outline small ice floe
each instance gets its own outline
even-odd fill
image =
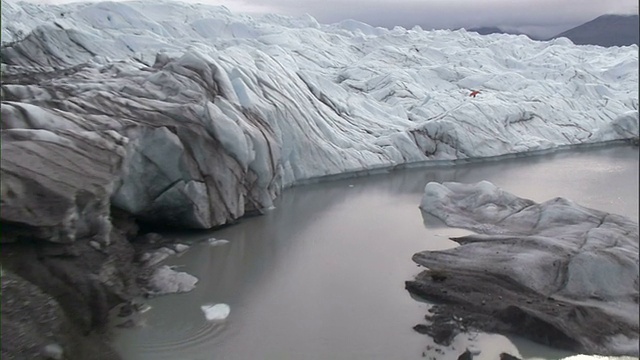
[[[209,240],[208,238],[208,243],[212,246],[219,246],[228,244],[229,242],[228,240],[212,238],[210,238]]]
[[[189,249],[189,246],[184,244],[179,243],[174,245],[174,249],[177,253],[181,253],[184,252]]]
[[[220,321],[224,320],[229,316],[230,312],[230,307],[226,304],[220,303],[218,304],[210,305],[205,305],[201,306],[202,311],[203,311],[207,320],[212,321]]]
[[[188,292],[194,289],[198,279],[194,276],[184,272],[179,272],[166,265],[164,265],[156,269],[150,278],[148,284],[152,292],[157,295]]]
[[[347,186],[350,188],[353,188],[354,186],[355,185],[351,184]]]
[[[152,308],[150,305],[146,304],[136,304],[136,308],[138,312],[142,314],[148,312]]]

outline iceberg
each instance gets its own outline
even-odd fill
[[[434,324],[450,319],[452,314],[461,319],[458,325],[493,332],[516,333],[547,345],[577,351],[609,355],[638,355],[639,291],[638,223],[625,217],[583,207],[564,198],[557,198],[541,203],[517,197],[485,181],[473,184],[449,183],[428,183],[420,207],[426,213],[438,218],[450,226],[473,230],[476,234],[453,239],[461,246],[442,251],[426,251],[415,254],[412,260],[428,269],[406,284],[408,291],[438,302],[434,309]]]
[[[229,242],[228,240],[212,238],[211,238],[207,240],[209,245],[212,246],[220,246],[228,244]]]
[[[227,224],[249,213],[260,213],[273,206],[273,200],[283,188],[312,179],[348,173],[373,171],[422,162],[492,157],[576,145],[638,138],[638,46],[607,48],[574,45],[565,39],[540,42],[517,36],[482,36],[464,31],[432,31],[376,28],[354,21],[325,25],[307,16],[299,18],[234,14],[221,7],[165,1],[99,2],[50,5],[2,0],[2,129],[44,130],[60,138],[60,132],[98,134],[111,131],[121,138],[109,140],[125,150],[120,165],[112,169],[119,174],[109,193],[112,204],[143,221],[190,228],[207,228]]]
[[[163,265],[155,269],[148,281],[147,285],[151,293],[155,295],[162,295],[167,294],[188,292],[194,289],[198,279],[194,276],[185,272],[180,272],[167,265]]]
[[[220,321],[224,320],[229,316],[230,312],[230,306],[226,304],[220,303],[220,304],[206,305],[201,306],[202,311],[204,312],[205,316],[208,321]]]

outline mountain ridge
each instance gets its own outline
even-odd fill
[[[524,35],[534,40],[545,41],[561,38],[567,38],[577,45],[597,45],[605,47],[618,46],[640,45],[639,35],[640,31],[639,18],[638,14],[604,14],[550,37],[545,37],[535,36],[527,32],[515,30],[510,30],[500,26],[490,26],[472,27],[465,30],[471,32],[475,32],[481,35],[499,34],[518,35]]]
[[[635,14],[629,15],[625,15],[605,14],[552,37],[550,39],[565,37],[569,39],[576,45],[597,45],[606,47],[615,46],[626,46],[634,44],[638,45],[640,38],[639,32],[640,28],[639,24],[639,15]]]

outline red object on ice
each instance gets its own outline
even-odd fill
[[[472,97],[474,97],[475,99],[476,95],[477,95],[481,92],[477,90],[473,90],[470,94],[469,96]]]

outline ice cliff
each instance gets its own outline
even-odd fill
[[[573,45],[566,38],[540,43],[523,36],[494,35],[482,36],[462,31],[432,31],[376,28],[354,21],[322,26],[311,17],[291,18],[274,15],[254,17],[232,13],[225,8],[161,1],[81,3],[56,6],[2,1],[2,130],[22,132],[20,136],[37,138],[36,134],[112,143],[108,146],[122,147],[122,164],[109,188],[112,204],[141,219],[191,228],[206,228],[230,222],[248,212],[267,208],[282,188],[310,178],[425,161],[487,157],[570,145],[638,138],[638,47],[605,48]],[[469,96],[471,90],[481,90],[475,98]],[[13,162],[26,162],[19,153]]]

